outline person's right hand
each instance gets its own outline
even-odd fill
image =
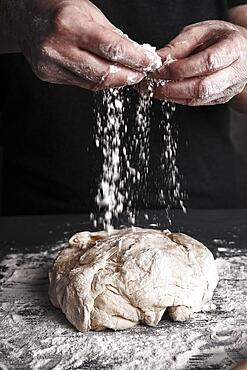
[[[122,32],[109,22],[100,10],[88,0],[17,0],[22,2],[22,18],[18,20],[21,30],[17,34],[17,40],[21,51],[29,62],[34,72],[41,80],[57,84],[73,85],[95,91],[108,88],[136,84],[144,77],[143,71],[155,69],[156,55],[145,50],[138,44],[127,38]]]

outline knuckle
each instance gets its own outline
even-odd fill
[[[202,99],[207,97],[208,95],[208,85],[204,79],[200,79],[198,83],[195,85],[194,90],[194,97],[197,99]]]
[[[232,97],[240,93],[244,90],[245,86],[246,85],[236,85],[238,86],[233,86],[229,87],[226,89],[225,94],[226,96],[230,96]]]
[[[56,31],[60,31],[64,26],[64,22],[66,18],[64,8],[59,8],[54,16],[53,21],[53,27]]]
[[[182,32],[189,32],[198,30],[198,28],[202,28],[206,26],[205,25],[204,23],[206,22],[200,22],[198,23],[194,23],[187,25],[182,28]]]
[[[69,4],[64,5],[64,4],[60,6],[59,6],[54,16],[53,21],[53,28],[56,32],[60,33],[61,32],[66,32],[71,31],[74,19],[73,15],[75,14],[75,7]]]
[[[94,84],[95,84],[96,88],[100,87],[98,86],[106,85],[109,77],[109,70],[104,71],[104,70],[100,71],[95,71],[89,76],[88,74],[87,76],[90,81]]]
[[[55,62],[60,59],[60,57],[58,51],[53,47],[51,42],[48,39],[40,44],[37,50],[36,55],[35,71],[37,75],[43,77],[49,74],[49,65],[53,62]]]
[[[228,87],[225,92],[224,92],[226,96],[232,95],[236,94],[234,93],[238,91],[237,90],[236,87],[232,86],[230,87]]]
[[[96,92],[104,89],[108,87],[109,83],[108,84],[108,79],[109,73],[107,72],[100,72],[102,73],[98,73],[91,77],[90,82],[91,86],[91,90]]]
[[[214,72],[218,68],[219,64],[219,59],[214,53],[210,52],[209,51],[206,55],[205,59],[205,63],[206,71],[210,73],[210,72]]]
[[[39,47],[39,51],[38,53],[40,58],[47,58],[51,57],[54,51],[49,41],[44,41],[46,42],[42,42]]]
[[[193,25],[189,24],[191,25],[187,25],[182,28],[181,32],[183,33],[189,31],[193,28]]]
[[[48,77],[47,64],[42,61],[38,61],[34,67],[34,72],[39,79],[43,81],[48,81]]]
[[[113,61],[118,61],[122,59],[125,53],[125,46],[121,43],[116,42],[114,41],[105,48],[105,51],[110,57]]]
[[[161,95],[165,98],[169,98],[171,93],[171,91],[169,83],[166,83],[163,87],[162,85],[162,90],[161,88],[162,93]]]
[[[186,103],[188,106],[192,106],[193,107],[201,105],[202,103],[201,99],[198,99],[194,98],[196,99],[187,100]]]
[[[170,50],[172,53],[172,49],[173,51],[176,47],[176,45],[172,42],[168,42],[170,43],[166,44],[166,48]]]

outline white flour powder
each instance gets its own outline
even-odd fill
[[[190,322],[183,324],[171,322],[166,318],[157,328],[143,327],[138,327],[122,332],[107,331],[98,333],[92,332],[85,334],[75,331],[60,311],[53,308],[49,302],[47,293],[48,283],[48,270],[57,252],[51,248],[47,251],[36,254],[11,254],[1,263],[4,268],[0,298],[0,363],[10,370],[20,369],[31,370],[52,369],[56,370],[81,369],[127,369],[156,369],[160,370],[169,369],[232,369],[245,357],[247,348],[247,257],[232,256],[219,258],[217,264],[220,276],[220,282],[215,294],[214,301],[217,307],[214,311],[195,314]],[[223,256],[222,252],[218,253]]]
[[[122,150],[121,140],[122,138],[121,128],[122,130],[124,125],[123,112],[123,103],[122,90],[119,89],[104,90],[102,103],[104,112],[98,111],[97,116],[97,123],[96,146],[101,148],[103,156],[103,161],[102,176],[96,200],[99,209],[105,209],[105,213],[102,222],[105,229],[111,229],[113,217],[118,217],[123,211],[124,202],[125,198],[123,192],[122,167],[120,150]]]
[[[97,147],[100,148],[103,155],[103,161],[102,174],[96,199],[96,203],[99,210],[103,210],[104,214],[103,217],[97,217],[92,214],[91,218],[96,226],[101,223],[105,229],[110,230],[114,221],[125,210],[129,216],[129,220],[133,225],[135,221],[136,210],[133,204],[141,194],[144,196],[147,185],[147,180],[149,169],[150,135],[150,116],[152,105],[152,99],[154,86],[157,82],[147,77],[147,82],[148,92],[142,96],[140,95],[136,110],[136,130],[133,137],[129,137],[131,144],[129,147],[123,146],[123,141],[124,135],[128,135],[126,123],[124,119],[124,112],[129,100],[125,98],[122,89],[112,89],[104,91],[102,97],[102,103],[97,110],[97,130],[95,142]],[[160,168],[164,181],[159,186],[157,198],[167,211],[167,216],[169,220],[169,210],[171,206],[178,206],[182,208],[185,213],[186,210],[184,204],[184,194],[181,189],[179,172],[176,159],[177,157],[177,148],[176,133],[172,125],[171,118],[175,110],[175,105],[164,102],[162,106],[162,110],[163,118],[159,126],[160,130],[160,134],[163,139]],[[162,64],[161,60],[155,52],[156,49],[145,43],[143,46],[147,54],[156,57],[153,62],[153,67],[160,68]],[[163,66],[174,61],[169,55]],[[159,81],[159,83],[164,85],[165,81]]]
[[[178,143],[177,145],[178,133],[175,124],[172,120],[173,115],[176,109],[176,104],[168,102],[162,102],[162,111],[163,115],[162,120],[159,126],[160,128],[161,135],[163,139],[163,152],[161,153],[160,168],[162,173],[164,174],[163,179],[163,184],[160,184],[159,195],[160,203],[164,205],[167,213],[167,217],[171,224],[169,212],[171,206],[180,207],[186,214],[186,208],[184,202],[186,198],[186,193],[182,190],[181,185],[181,177],[178,166],[177,161],[177,157]]]

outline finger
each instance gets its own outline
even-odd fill
[[[227,96],[229,97],[224,97],[208,102],[206,102],[200,105],[204,106],[207,106],[220,105],[228,103],[234,96]],[[196,106],[195,104],[191,104],[191,106]]]
[[[157,51],[158,53],[162,59],[162,60],[166,60],[169,54],[176,59],[180,59],[185,58],[192,54],[194,50],[202,45],[205,41],[206,36],[206,32],[208,32],[208,28],[204,23],[198,24],[191,25],[193,26],[188,26],[183,29],[178,36],[177,36],[171,41],[163,48]]]
[[[87,82],[91,90],[96,90],[114,87],[120,87],[137,83],[145,76],[141,73],[133,70],[116,64],[112,64],[97,56],[85,51],[81,51],[75,48],[70,48],[67,55],[56,53],[51,57],[50,54],[50,59],[53,65],[61,66],[73,75],[73,80],[77,78],[80,84],[82,79]],[[57,78],[54,68],[52,71],[46,68],[46,72],[43,66],[43,74],[46,75],[51,79]]]
[[[53,84],[64,85],[68,85],[79,86],[86,89],[92,90],[93,86],[94,86],[93,83],[82,77],[79,78],[79,77],[69,70],[57,64],[51,63],[47,63],[42,69],[42,73],[39,69],[38,74],[36,70],[34,70],[34,71],[38,78],[45,82],[47,82]]]
[[[73,37],[73,39],[81,49],[90,51],[113,62],[118,62],[126,66],[139,70],[147,69],[147,71],[152,71],[159,61],[159,67],[161,64],[161,60],[156,53],[149,50],[148,51],[137,43],[129,39],[121,30],[114,26],[94,4],[90,2],[90,7],[95,9],[95,11],[89,12],[87,20],[85,20],[85,15],[82,8],[81,17],[78,16],[81,10],[80,7],[70,6],[66,7],[66,17],[62,12],[62,16],[59,16],[56,23],[59,31],[63,33],[64,40],[65,39]],[[77,8],[78,12],[74,12]],[[90,16],[92,12],[94,16]]]
[[[205,101],[201,99],[192,99],[194,100],[186,99],[180,99],[164,100],[167,101],[180,105],[193,107],[206,106],[210,106],[220,104],[224,104],[231,100],[234,96],[230,96],[225,97],[222,97],[218,99],[210,101]],[[162,100],[163,99],[157,98],[158,100]]]
[[[226,103],[230,100],[235,96],[243,91],[245,87],[245,84],[238,84],[236,85],[231,87],[222,92],[222,93],[214,95],[214,96],[207,99],[172,99],[171,101],[178,104],[182,105],[193,106],[206,106],[211,105],[222,104]]]
[[[74,59],[75,63],[68,63],[64,66],[78,76],[82,76],[91,82],[95,85],[94,90],[99,90],[114,87],[122,87],[127,85],[131,85],[135,84],[139,82],[144,78],[143,74],[134,70],[120,65],[115,63],[113,64],[91,53],[84,51],[77,51],[74,55]]]
[[[217,25],[214,20],[212,21],[206,21],[193,24],[187,26],[171,41],[163,48],[157,51],[158,53],[162,59],[162,60],[166,60],[167,56],[170,55],[176,59],[181,59],[185,58],[189,56],[196,51],[204,50],[217,42],[220,38],[225,37],[234,32],[232,31],[236,31],[236,27],[229,23],[225,22],[217,21]]]
[[[237,84],[226,89],[226,90],[219,94],[217,94],[210,98],[209,99],[199,100],[193,99],[195,100],[190,101],[188,105],[192,106],[205,105],[205,106],[209,105],[224,104],[228,102],[237,95],[241,93],[244,89],[245,88],[245,84]]]
[[[232,46],[229,39],[223,39],[218,42],[205,50],[181,60],[176,61],[168,65],[164,69],[159,71],[159,78],[169,79],[176,80],[199,76],[207,75],[225,68],[229,66],[237,60],[239,56],[239,49]]]
[[[211,101],[206,102],[200,99],[196,100],[174,100],[169,101],[176,104],[180,105],[193,107],[206,106],[211,106],[215,105],[224,104],[231,100],[233,97],[233,96],[231,97],[224,97]]]
[[[116,31],[95,23],[96,22],[88,22],[83,25],[80,33],[80,37],[78,39],[78,45],[81,49],[89,51],[112,62],[116,62],[125,66],[139,71],[154,70],[159,62],[160,67],[160,59],[157,54],[146,50],[137,43],[133,41]]]
[[[49,83],[61,85],[74,86],[92,91],[97,91],[102,90],[106,88],[103,84],[96,84],[81,76],[63,67],[54,66],[50,65],[49,70],[50,74],[46,74],[44,77],[38,76],[41,80]],[[119,86],[114,86],[114,83],[113,86],[109,86],[112,87],[121,87]]]
[[[173,99],[192,99],[197,98],[206,99],[214,95],[222,92],[228,88],[237,84],[244,83],[246,79],[245,76],[241,76],[238,70],[237,62],[229,67],[223,70],[216,72],[209,76],[203,77],[199,77],[191,78],[179,81],[170,81],[166,82],[162,87],[159,83],[155,89],[155,96],[159,96],[168,100]]]
[[[204,98],[205,93],[204,89],[204,85],[201,78],[194,78],[192,79],[188,79],[180,81],[166,81],[159,83],[159,82],[155,85],[153,85],[153,96],[158,99],[163,100],[170,100],[174,101],[181,100],[190,100],[194,98]],[[147,79],[144,79],[138,86],[138,90],[142,93],[147,93],[149,84]]]

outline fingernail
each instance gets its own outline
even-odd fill
[[[133,85],[138,83],[146,76],[143,74],[134,72],[130,72],[127,77],[127,84],[129,85]]]

